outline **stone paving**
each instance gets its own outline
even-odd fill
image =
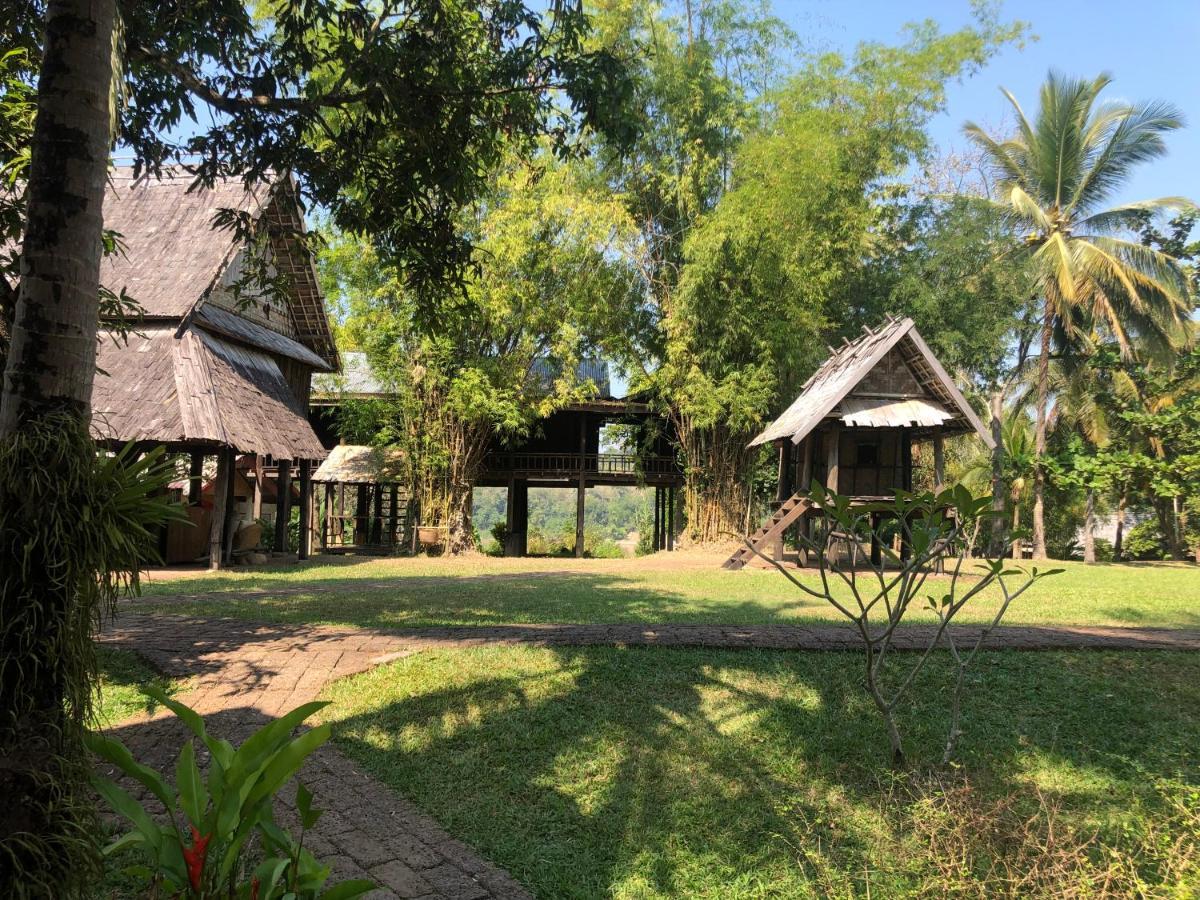
[[[848,626],[633,624],[601,625],[541,624],[418,628],[386,631],[318,626],[255,623],[241,620],[124,613],[100,635],[104,642],[138,653],[168,676],[189,680],[181,699],[206,717],[212,731],[237,743],[268,719],[317,697],[328,682],[413,653],[434,648],[468,648],[488,644],[673,646],[791,650],[843,650],[858,647],[856,634]],[[529,897],[520,883],[447,834],[433,819],[360,770],[328,744],[312,755],[301,776],[327,811],[305,841],[322,860],[333,866],[336,878],[371,877],[381,885],[374,898],[451,898],[473,900]],[[1069,648],[1200,650],[1200,630],[1133,628],[1001,626],[988,637],[987,647],[1028,650]],[[174,718],[162,712],[122,724],[111,731],[130,746],[138,760],[171,772],[184,732]],[[911,626],[896,633],[897,649],[924,649],[932,633],[928,626]],[[293,824],[295,814],[285,801],[279,815],[285,824]],[[978,629],[960,625],[958,633],[969,639]]]

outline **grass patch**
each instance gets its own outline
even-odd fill
[[[637,560],[459,559],[319,560],[303,567],[151,583],[133,609],[195,615],[226,616],[285,623],[319,623],[381,627],[563,622],[585,623],[674,622],[729,624],[842,621],[832,608],[799,592],[774,570],[723,571],[712,554],[661,554]],[[1200,572],[1195,565],[1178,563],[1088,565],[1062,562],[1066,572],[1038,584],[1012,606],[1006,621],[1013,624],[1035,624],[1200,627]],[[971,603],[960,616],[962,622],[989,620],[999,599],[994,589]],[[939,577],[930,577],[929,591],[938,591]]]
[[[886,738],[859,687],[859,657],[844,653],[721,652],[669,649],[487,647],[416,655],[331,686],[327,718],[341,749],[544,897],[718,897],[1082,895],[1125,894],[1188,896],[1200,886],[1200,657],[1188,653],[994,652],[981,655],[967,709],[960,770],[944,779],[927,773],[897,778],[886,768]],[[914,692],[919,704],[904,716],[911,754],[934,759],[942,739],[947,670],[938,662]]]
[[[154,701],[141,692],[140,686],[154,684],[170,694],[176,693],[179,688],[179,683],[159,674],[135,653],[98,645],[97,650],[99,674],[99,685],[95,703],[93,728],[108,728],[141,713],[152,713],[158,707]]]

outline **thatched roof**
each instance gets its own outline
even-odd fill
[[[392,483],[403,479],[404,455],[401,450],[359,445],[340,445],[330,450],[329,455],[312,476],[314,481],[353,484],[365,484]]]
[[[123,345],[106,338],[99,348],[97,373],[93,389],[93,432],[99,440],[144,441],[180,446],[230,447],[244,453],[254,453],[286,459],[321,459],[327,454],[308,422],[305,409],[271,355],[224,339],[195,326],[148,326]]]
[[[247,214],[272,226],[271,253],[276,270],[290,277],[288,319],[279,330],[295,335],[295,340],[323,361],[321,369],[336,369],[337,354],[311,256],[294,236],[305,229],[292,183],[286,179],[246,186],[238,179],[222,180],[210,188],[191,189],[192,178],[181,170],[164,170],[164,178],[134,177],[131,168],[115,168],[104,201],[104,226],[120,234],[125,252],[104,258],[100,282],[116,293],[123,289],[141,306],[147,318],[180,319],[211,304],[242,250],[232,230],[214,228],[214,219],[223,209]]]
[[[802,391],[789,408],[751,442],[751,447],[786,438],[798,444],[825,419],[839,420],[844,424],[857,427],[909,427],[919,437],[929,434],[934,427],[941,427],[943,435],[974,432],[991,448],[992,438],[972,408],[920,335],[911,319],[891,320],[879,330],[868,332],[834,352],[806,383]]]

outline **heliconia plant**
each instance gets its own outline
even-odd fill
[[[323,811],[314,807],[312,793],[298,783],[296,801],[302,831],[297,839],[275,823],[273,805],[277,793],[296,775],[306,758],[330,736],[328,724],[293,735],[293,731],[326,703],[307,703],[262,727],[237,747],[208,733],[201,715],[150,685],[143,692],[174,712],[192,733],[180,749],[173,786],[162,774],[136,761],[128,748],[118,740],[93,732],[85,739],[93,752],[148,789],[166,810],[157,819],[116,782],[97,774],[93,784],[114,811],[131,822],[134,828],[102,849],[106,858],[125,850],[140,850],[144,863],[130,867],[127,872],[145,879],[149,893],[194,900],[292,900],[347,900],[376,889],[375,883],[363,880],[345,881],[324,890],[331,872],[303,846],[304,833],[315,825]],[[206,747],[210,758],[206,779],[196,762],[195,737]]]

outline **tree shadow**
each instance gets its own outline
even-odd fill
[[[881,814],[890,782],[884,731],[857,683],[860,660],[854,654],[599,648],[524,649],[524,670],[500,647],[405,660],[333,689],[336,740],[348,754],[543,896],[754,894],[824,892],[833,877],[854,890],[904,890],[902,865],[888,872],[880,854],[904,839],[891,813]],[[1173,777],[1197,762],[1200,726],[1186,710],[1200,708],[1199,666],[1192,662],[1190,683],[1168,677],[1185,655],[1168,653],[984,654],[977,675],[987,686],[968,702],[962,762],[998,792],[1026,786],[1032,766],[1078,774],[1048,788],[1083,809],[1129,801],[1111,786],[1139,777]],[[943,741],[947,669],[939,660],[917,686],[918,703],[902,717],[914,758],[935,759]]]

